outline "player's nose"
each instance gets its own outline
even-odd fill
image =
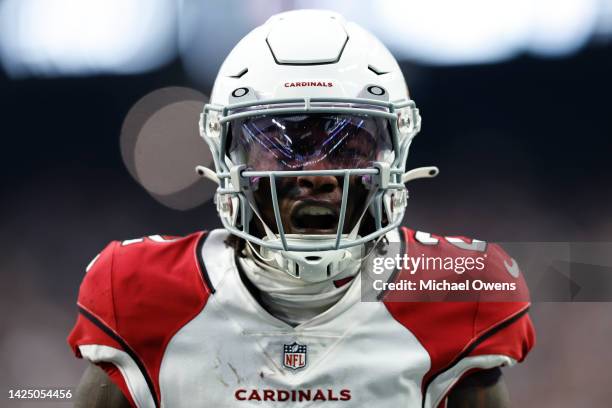
[[[309,194],[326,193],[331,193],[340,188],[338,179],[334,176],[310,176],[306,175],[304,176],[299,176],[297,179],[298,186]]]

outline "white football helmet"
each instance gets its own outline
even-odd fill
[[[437,168],[422,168],[405,173],[405,165],[411,141],[420,129],[421,119],[414,102],[410,99],[405,81],[397,62],[384,45],[368,32],[334,12],[314,10],[297,10],[276,15],[244,37],[228,55],[217,76],[210,101],[204,108],[200,121],[200,132],[213,153],[215,171],[198,165],[198,173],[220,184],[216,196],[217,208],[224,227],[232,233],[260,247],[258,256],[277,268],[306,281],[319,281],[337,274],[349,263],[361,261],[364,244],[380,237],[401,223],[407,202],[407,192],[404,183],[415,178],[436,176]],[[286,234],[282,222],[276,185],[280,178],[305,176],[333,176],[341,180],[342,196],[335,234]],[[353,226],[344,224],[351,176],[359,177],[369,193],[360,216]],[[262,178],[270,182],[270,203],[274,210],[275,226],[266,225],[252,196]],[[346,137],[356,136],[372,138],[368,145],[369,160],[350,160],[350,148],[343,151]],[[288,130],[312,126],[313,117],[325,136],[306,140],[304,131],[297,135]],[[361,237],[358,230],[362,219],[368,211],[374,219],[375,230]],[[264,226],[265,236],[255,236],[249,227],[256,216]],[[322,160],[333,163],[320,166]]]

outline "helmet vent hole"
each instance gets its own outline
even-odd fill
[[[237,79],[242,77],[248,72],[248,68],[244,67],[242,70],[235,74],[234,75],[230,75],[231,78],[233,78]]]
[[[330,277],[331,275],[331,264],[328,264],[327,267],[327,277]]]
[[[307,256],[304,258],[308,261],[313,262],[320,261],[322,258],[319,256]]]
[[[298,277],[300,276],[300,267],[298,263],[296,263],[295,266],[295,276]]]
[[[368,70],[369,70],[375,74],[378,75],[383,75],[389,73],[384,71],[379,70],[375,67],[371,65],[368,65]]]

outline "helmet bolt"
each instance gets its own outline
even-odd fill
[[[210,121],[208,125],[210,131],[213,132],[217,132],[219,129],[219,123],[215,121]]]

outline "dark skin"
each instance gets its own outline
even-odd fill
[[[293,210],[305,200],[314,205],[335,206],[339,209],[342,192],[342,181],[334,177],[299,177],[293,180],[293,185],[288,184],[286,188],[279,190],[279,204],[287,233],[303,232],[312,233],[333,233],[335,225],[329,231],[318,229],[305,229],[296,227],[292,218]],[[448,398],[448,408],[502,408],[510,406],[508,392],[499,369],[495,369],[479,371],[465,378],[453,388]],[[112,382],[102,369],[94,365],[90,365],[85,372],[75,394],[75,408],[126,408],[130,406],[118,387]],[[352,193],[348,200],[347,219],[353,219],[358,212],[354,209],[361,201],[360,194],[366,194],[358,189],[357,180],[351,180]],[[274,225],[274,216],[269,204],[263,213],[264,218],[270,225]],[[269,185],[262,185],[260,200],[269,199]]]

